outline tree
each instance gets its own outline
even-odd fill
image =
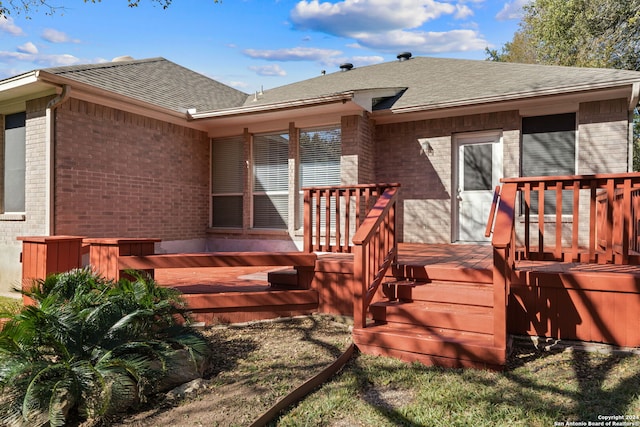
[[[524,9],[524,16],[512,41],[505,44],[500,51],[486,49],[487,59],[494,61],[532,63],[571,66],[613,68],[640,71],[640,0],[532,0]],[[633,170],[640,171],[640,116],[635,108],[634,117],[634,145]]]
[[[0,1],[0,18],[5,17],[13,13],[24,13],[28,15],[42,8],[45,9],[47,14],[54,14],[64,10],[64,6],[60,6],[59,4],[46,0],[9,0],[4,2]],[[171,5],[172,1],[173,0],[148,0],[166,9]],[[140,5],[141,0],[127,0],[129,7],[136,7]],[[86,3],[98,3],[102,0],[82,0]],[[213,0],[214,3],[218,3],[221,0]]]

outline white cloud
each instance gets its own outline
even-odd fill
[[[26,53],[20,52],[0,51],[0,61],[30,61],[33,59],[34,55]]]
[[[286,71],[282,69],[279,65],[275,64],[270,65],[258,66],[250,66],[249,69],[253,71],[257,74],[261,76],[274,76],[283,77],[287,75]]]
[[[467,51],[484,49],[488,44],[477,31],[469,29],[459,29],[443,32],[429,31],[425,26],[431,21],[446,16],[460,20],[467,19],[475,14],[471,6],[476,7],[481,4],[483,0],[445,0],[441,1],[431,0],[344,0],[334,3],[317,0],[304,0],[298,2],[289,15],[295,28],[318,31],[341,37],[353,38],[355,42],[349,45],[389,52],[409,49],[417,53],[434,53]]]
[[[25,35],[24,31],[14,23],[13,18],[4,16],[6,17],[0,17],[0,31],[8,33],[14,36],[20,36]]]
[[[36,58],[35,62],[41,65],[48,67],[53,67],[74,65],[87,62],[80,59],[72,55],[68,54],[58,54],[54,55],[43,55]]]
[[[461,29],[444,32],[392,31],[384,33],[372,34],[362,34],[358,36],[359,43],[365,47],[391,51],[396,51],[400,49],[410,50],[415,53],[428,54],[450,52],[460,52],[478,50],[484,49],[489,43],[479,35],[477,31]]]
[[[523,7],[531,1],[529,0],[512,0],[514,1],[507,2],[496,16],[496,19],[501,21],[506,20],[520,20],[523,16]]]
[[[71,38],[70,36],[63,32],[50,28],[45,28],[42,33],[41,36],[43,39],[52,43],[79,43],[80,41],[76,39]]]
[[[454,14],[455,19],[465,19],[469,17],[474,15],[474,13],[472,9],[467,6],[463,4],[459,4],[457,5],[456,6],[456,11],[455,16]]]
[[[312,30],[340,36],[350,36],[355,33],[386,31],[401,29],[416,28],[431,20],[438,18],[443,15],[456,13],[456,7],[452,4],[430,0],[345,0],[337,3],[321,2],[317,0],[308,1],[304,0],[297,4],[290,14],[290,18],[295,28]]]
[[[7,62],[28,62],[40,66],[44,68],[53,67],[73,65],[88,61],[84,61],[70,54],[40,54],[35,46],[30,42],[17,48],[16,51],[0,51],[0,61]]]
[[[276,61],[321,61],[328,57],[332,57],[343,53],[337,50],[313,48],[299,47],[294,48],[269,50],[245,49],[243,52],[245,55],[255,59],[262,59]]]
[[[34,55],[38,53],[38,49],[32,42],[29,42],[17,47],[17,51],[23,53],[29,54],[33,54]]]

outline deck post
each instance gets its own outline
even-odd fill
[[[110,280],[119,280],[121,276],[118,260],[119,256],[128,256],[133,255],[137,256],[152,255],[155,251],[155,243],[160,242],[160,239],[142,238],[92,238],[85,239],[85,243],[90,244],[89,260],[90,264],[95,271]],[[153,270],[147,272],[153,278]]]
[[[353,291],[353,310],[354,328],[362,328],[366,326],[366,314],[364,310],[363,303],[366,285],[365,283],[364,258],[365,258],[363,245],[356,245],[354,248],[354,276],[352,293]]]
[[[22,269],[22,281],[21,286],[23,290],[28,291],[33,285],[35,280],[45,280],[49,275],[68,271],[82,266],[82,237],[72,236],[37,236],[35,237],[18,237],[22,242],[22,251],[21,255]],[[23,295],[23,301],[25,305],[30,305],[34,302],[29,298]]]
[[[507,256],[508,249],[504,248],[493,248],[493,276],[494,298],[493,304],[494,324],[494,347],[506,350],[507,334],[507,327],[506,323],[507,315],[507,297],[509,286],[509,273]]]

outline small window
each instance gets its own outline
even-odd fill
[[[211,173],[212,197],[212,227],[243,228],[243,189],[245,165],[243,151],[244,137],[238,137],[216,140],[212,141],[212,169]]]
[[[522,176],[551,176],[574,175],[576,171],[576,113],[530,117],[523,117],[522,122]],[[545,214],[556,214],[555,196],[552,191],[545,192]],[[563,192],[563,201],[562,212],[569,215],[572,211],[572,203],[571,192]],[[532,214],[538,210],[537,194],[533,194],[531,202]]]
[[[3,191],[4,213],[21,213],[25,212],[25,190],[26,168],[26,114],[25,112],[5,116],[4,143],[4,163],[3,167],[4,171]]]

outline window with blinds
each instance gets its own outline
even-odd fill
[[[576,117],[575,113],[530,117],[523,117],[522,122],[522,176],[572,175],[576,173]],[[545,214],[555,214],[556,210],[555,195],[551,192],[545,192]],[[567,194],[567,198],[563,193],[563,201],[562,212],[569,215],[572,211],[572,199],[569,192],[562,192]],[[531,208],[533,213],[538,211],[537,195],[532,195]]]
[[[4,119],[5,123],[4,134],[4,164],[2,165],[4,170],[3,183],[4,188],[3,195],[3,209],[4,213],[24,213],[26,208],[25,201],[26,155],[26,113],[22,112],[20,113],[6,115]]]
[[[212,141],[212,168],[211,172],[212,190],[212,227],[243,228],[243,189],[245,162],[243,152],[244,138],[241,136],[230,138],[220,139]]]
[[[319,186],[336,186],[341,184],[340,170],[341,150],[341,130],[339,126],[321,128],[305,129],[300,130],[299,139],[299,172],[300,188]],[[325,224],[325,201],[324,198],[321,202],[321,223]],[[301,219],[304,206],[302,201],[303,193],[299,193],[300,201],[300,214]],[[335,210],[335,200],[331,200],[330,210]],[[332,219],[331,227],[335,227],[335,219]],[[315,204],[312,215],[315,221]]]
[[[253,139],[252,155],[253,171],[253,228],[286,229],[288,224],[288,194],[289,190],[288,179],[288,167],[289,135],[284,133],[273,134],[255,135]]]

